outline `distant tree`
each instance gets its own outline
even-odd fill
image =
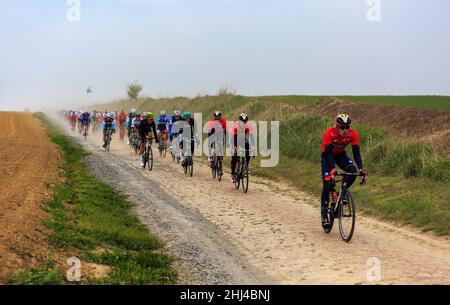
[[[127,93],[130,100],[134,100],[138,98],[139,95],[143,88],[142,84],[141,84],[137,81],[127,85]]]

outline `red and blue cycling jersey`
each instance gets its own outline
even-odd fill
[[[362,160],[360,152],[359,141],[359,134],[353,129],[348,129],[348,134],[344,137],[341,136],[338,129],[336,127],[327,129],[324,133],[321,150],[322,152],[321,164],[322,170],[323,175],[328,175],[335,166],[337,160],[337,163],[343,165],[339,167],[345,167],[353,162],[347,156],[346,149],[350,143],[352,147],[353,156],[358,168],[362,168]]]
[[[355,145],[359,145],[359,134],[353,129],[349,129],[348,134],[345,138],[341,137],[338,130],[334,127],[335,128],[330,128],[325,131],[324,135],[321,149],[324,154],[326,151],[326,145],[332,145],[332,151],[333,155],[339,154],[344,152],[349,144]]]
[[[156,126],[157,124],[157,130],[162,132],[168,129],[168,124],[169,126],[170,121],[169,117],[165,116],[161,116],[157,118]]]

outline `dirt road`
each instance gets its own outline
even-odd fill
[[[344,243],[340,238],[336,229],[329,235],[325,234],[320,225],[318,199],[298,191],[291,187],[252,177],[249,193],[245,195],[234,189],[227,179],[221,182],[212,180],[209,167],[195,162],[193,179],[185,177],[180,166],[173,163],[170,158],[162,159],[156,157],[154,170],[150,172],[139,168],[138,159],[125,144],[114,138],[109,154],[101,150],[100,136],[90,136],[85,146],[93,154],[89,161],[96,175],[128,195],[137,205],[135,209],[141,220],[162,236],[177,259],[183,282],[208,283],[249,283],[314,284],[367,284],[368,258],[377,257],[381,263],[381,284],[428,284],[435,283],[450,284],[450,240],[444,237],[440,238],[411,229],[401,228],[358,215],[355,235],[350,243]],[[222,272],[229,277],[211,276],[210,268],[215,272]],[[225,257],[220,254],[221,250],[228,253]],[[188,250],[182,248],[184,242]],[[187,231],[189,238],[184,240]]]
[[[0,283],[5,283],[10,275],[20,269],[41,266],[46,262],[46,253],[51,249],[46,240],[45,228],[43,224],[45,213],[42,209],[42,203],[51,196],[46,183],[56,182],[58,178],[57,166],[59,158],[58,151],[48,138],[45,131],[40,125],[37,119],[26,113],[0,112],[0,210]]]

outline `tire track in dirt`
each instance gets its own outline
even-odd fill
[[[277,282],[287,284],[350,284],[367,283],[367,260],[373,256],[381,259],[382,284],[429,284],[433,283],[446,284],[450,283],[450,243],[448,238],[424,234],[412,229],[401,228],[358,215],[355,235],[349,244],[342,242],[336,229],[328,235],[323,232],[320,224],[318,199],[285,185],[258,178],[252,176],[249,193],[245,195],[235,189],[228,181],[218,182],[212,180],[209,168],[196,162],[194,166],[194,178],[185,177],[180,166],[175,164],[168,158],[162,160],[156,157],[154,170],[150,172],[141,170],[138,165],[138,158],[132,154],[127,146],[116,140],[112,143],[110,155],[106,155],[113,163],[120,161],[125,171],[131,167],[135,174],[146,176],[149,185],[155,185],[185,207],[196,211],[213,224],[231,240],[234,248],[238,249],[253,266],[274,278]],[[100,139],[91,137],[90,142],[94,144],[93,151],[100,150]],[[195,227],[201,223],[194,223]]]

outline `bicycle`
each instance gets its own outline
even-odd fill
[[[133,150],[135,154],[137,154],[139,149],[139,140],[136,129],[134,128],[132,128],[130,132],[129,144],[131,149]]]
[[[106,140],[105,144],[104,149],[109,152],[110,150],[110,144],[112,139],[111,136],[112,131],[111,128],[107,128],[106,133],[105,140]]]
[[[171,152],[172,156],[172,160],[178,164],[180,164],[181,159],[182,155],[182,152],[180,148],[180,144],[182,140],[182,138],[181,134],[177,135],[176,136],[177,140],[172,142],[172,148]]]
[[[328,208],[328,215],[330,223],[328,227],[324,228],[325,233],[330,233],[333,227],[334,219],[338,217],[339,225],[339,230],[341,238],[346,242],[350,241],[353,235],[355,227],[356,213],[355,201],[354,201],[352,193],[348,190],[347,185],[345,181],[347,176],[363,176],[359,173],[336,173],[336,177],[342,177],[342,180],[334,180],[331,194],[332,194],[333,199],[331,203]],[[342,182],[342,186],[339,192],[336,192],[335,187],[338,182]],[[360,184],[365,184],[364,178]]]
[[[158,144],[158,148],[160,155],[160,157],[164,157],[165,159],[166,155],[167,147],[167,143],[166,134],[162,134],[160,142]]]
[[[245,150],[241,150],[237,153],[239,154],[239,159],[236,165],[236,170],[237,174],[234,180],[234,184],[236,189],[238,190],[242,184],[242,189],[244,193],[248,192],[249,179],[249,175],[248,166],[245,155]]]
[[[193,160],[192,156],[186,156],[184,160],[184,162],[185,162],[183,166],[185,175],[187,175],[191,177],[193,176]]]
[[[85,139],[85,141],[87,141],[88,127],[88,125],[86,124],[84,125],[83,126],[83,135]]]
[[[143,167],[145,170],[146,166],[149,170],[150,171],[152,171],[153,167],[153,154],[151,145],[152,139],[151,137],[145,137],[144,152],[144,156],[143,154],[144,159],[144,163]]]
[[[223,156],[217,156],[215,147],[216,143],[214,141],[213,146],[214,152],[212,158],[213,162],[212,171],[213,180],[217,178],[218,182],[222,180],[223,172]],[[219,145],[223,145],[223,143],[217,142]]]
[[[187,141],[191,141],[190,140],[188,137],[187,139],[183,139],[183,149],[179,149],[179,156],[177,156],[177,162],[181,162],[180,161],[183,157],[184,162],[182,164],[184,171],[185,175],[187,175],[191,177],[193,176],[193,159],[191,155],[185,156],[184,155],[183,151],[185,147]],[[179,137],[182,138],[181,134]]]

